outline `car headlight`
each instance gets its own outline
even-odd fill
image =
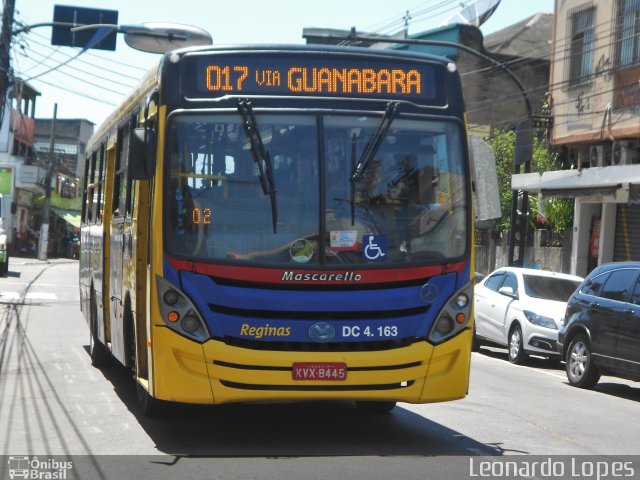
[[[534,325],[543,327],[555,330],[557,330],[557,326],[555,322],[552,318],[547,317],[528,310],[524,310],[523,312],[528,321]]]
[[[156,280],[159,305],[162,318],[167,327],[180,334],[195,341],[202,342],[208,339],[210,335],[203,319],[195,306],[185,294],[162,277],[156,275]]]

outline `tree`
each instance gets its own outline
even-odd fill
[[[515,151],[515,131],[503,131],[496,134],[489,142],[495,154],[502,216],[499,221],[498,228],[507,231],[510,225],[510,213],[512,192],[511,187],[511,177],[514,171],[513,162]],[[557,233],[561,233],[573,225],[573,200],[563,198],[552,198],[543,201],[542,205],[546,220],[546,226]],[[531,167],[533,172],[541,172],[557,170],[559,164],[557,153],[551,150],[544,140],[534,137],[533,153]],[[530,223],[534,229],[538,225],[537,218],[541,212],[537,196],[530,195],[529,200],[530,205],[529,212]]]

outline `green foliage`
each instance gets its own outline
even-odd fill
[[[511,177],[514,172],[515,140],[516,136],[514,131],[503,131],[496,134],[489,142],[495,154],[502,216],[499,220],[498,229],[509,230],[512,192],[511,187]],[[558,233],[572,226],[573,222],[573,203],[572,199],[552,198],[544,201],[542,206],[546,216],[547,227]],[[557,170],[557,154],[549,149],[548,144],[535,136],[534,141],[531,168],[532,172],[541,172]],[[539,224],[535,221],[540,211],[538,204],[538,198],[534,195],[530,195],[529,200],[530,204],[529,213],[531,225],[535,228]]]

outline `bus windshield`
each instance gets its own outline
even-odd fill
[[[241,113],[228,112],[222,113],[173,114],[169,120],[168,159],[165,175],[165,239],[169,254],[198,261],[304,268],[343,264],[378,266],[405,266],[409,264],[439,263],[464,256],[468,236],[467,199],[463,127],[457,122],[394,116],[380,133],[381,115],[289,113],[255,112],[252,140]],[[260,156],[254,152],[256,139],[263,147]],[[372,136],[379,144],[371,150]]]

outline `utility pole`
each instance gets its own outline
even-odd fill
[[[2,28],[0,34],[0,125],[4,119],[5,105],[9,81],[10,61],[10,48],[12,36],[13,21],[15,5],[15,0],[5,0],[4,7],[2,14]]]
[[[55,103],[51,128],[51,132],[49,154],[49,158],[47,162],[47,169],[45,177],[45,198],[43,212],[43,218],[40,231],[40,235],[38,259],[41,260],[46,261],[47,257],[49,230],[50,204],[51,196],[51,183],[53,171],[53,167],[55,138],[55,131],[57,115],[57,103]]]

